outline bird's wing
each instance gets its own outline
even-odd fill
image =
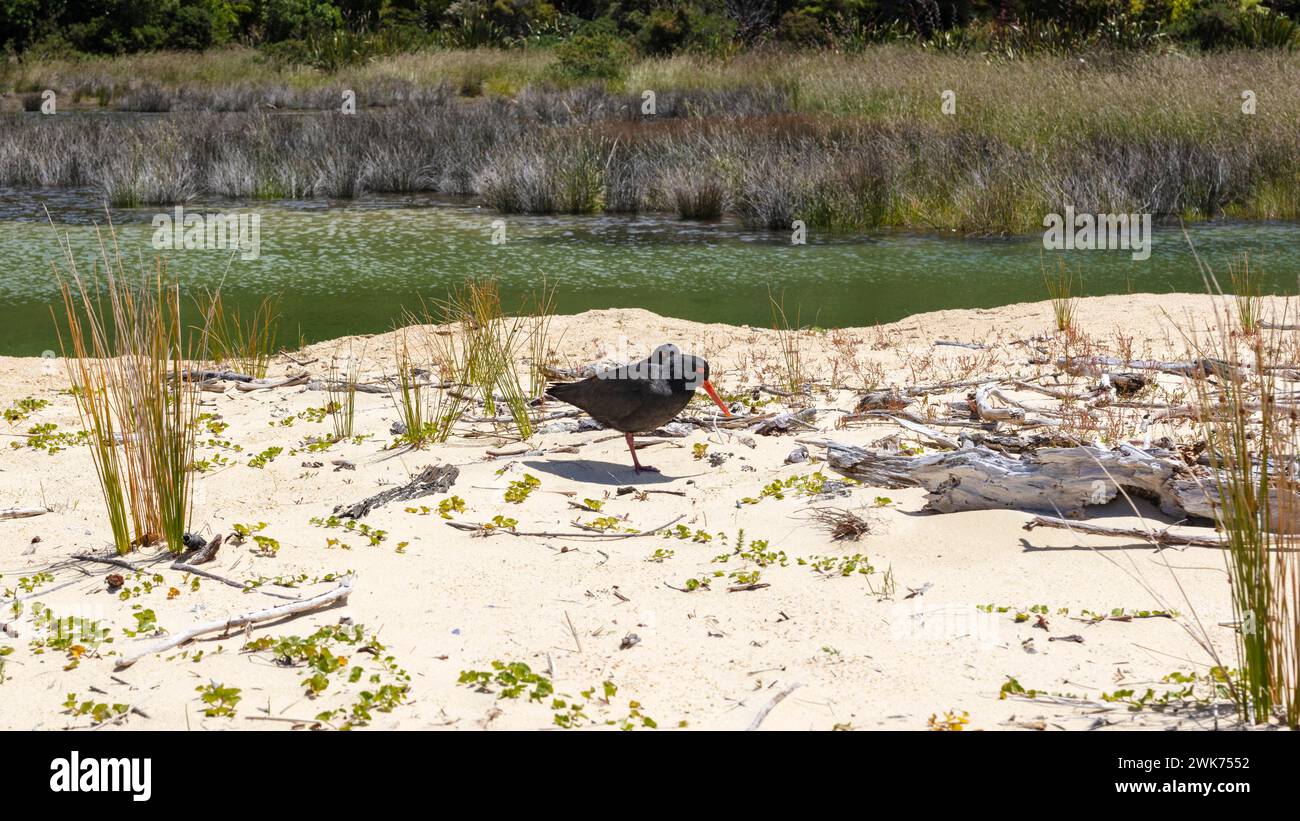
[[[617,427],[619,421],[634,415],[651,396],[672,393],[666,384],[634,379],[602,379],[593,376],[578,382],[553,384],[547,391],[550,396],[566,403],[576,406],[607,426]]]

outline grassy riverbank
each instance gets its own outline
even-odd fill
[[[562,79],[551,51],[432,51],[390,57],[333,74],[281,64],[244,49],[191,55],[164,54],[9,66],[2,82],[15,99],[52,87],[63,106],[182,114],[144,119],[6,117],[0,121],[0,184],[18,186],[96,185],[111,205],[166,204],[200,196],[248,198],[351,197],[365,191],[430,191],[474,195],[504,213],[674,212],[686,219],[735,214],[752,226],[787,230],[796,218],[815,228],[852,231],[881,226],[919,227],[975,234],[1025,233],[1041,229],[1043,215],[1069,204],[1088,212],[1149,212],[1168,218],[1294,219],[1300,215],[1300,134],[1294,126],[1300,90],[1293,82],[1300,58],[1291,53],[1245,52],[1200,56],[1139,54],[1004,61],[971,54],[939,54],[909,47],[882,46],[851,55],[828,52],[748,53],[729,60],[684,56],[636,61],[616,78],[580,86]],[[359,112],[350,118],[335,114],[343,89],[355,90]],[[956,112],[943,114],[940,94],[954,91]],[[655,116],[642,114],[645,91],[655,92]],[[1243,91],[1253,92],[1254,114],[1242,113]],[[313,111],[286,118],[284,109]]]

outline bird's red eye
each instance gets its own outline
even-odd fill
[[[696,370],[697,373],[704,373],[704,368],[699,366]]]

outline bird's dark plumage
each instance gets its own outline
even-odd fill
[[[704,359],[681,353],[675,345],[661,345],[645,359],[607,370],[577,382],[553,384],[547,391],[549,396],[582,409],[603,425],[627,433],[631,449],[630,435],[655,429],[676,417],[688,404],[697,387],[703,387],[725,412],[729,413],[708,381],[709,365]],[[633,447],[634,465],[641,469]]]

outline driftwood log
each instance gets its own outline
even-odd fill
[[[227,633],[231,630],[317,610],[345,602],[353,589],[355,578],[352,574],[342,578],[336,588],[320,595],[271,608],[235,616],[228,619],[200,624],[152,643],[146,647],[128,652],[117,661],[114,669],[119,671],[130,666],[144,656],[165,651],[189,642],[200,636],[218,632]]]
[[[827,462],[833,469],[874,486],[891,487],[920,486],[929,491],[927,508],[942,513],[970,510],[1006,509],[1078,515],[1088,506],[1109,504],[1123,488],[1127,494],[1155,501],[1165,514],[1178,518],[1213,518],[1212,496],[1217,497],[1213,478],[1199,479],[1173,455],[1159,450],[1148,453],[1130,447],[1111,451],[1090,447],[1044,448],[1017,458],[979,446],[917,458],[827,442]]]
[[[407,501],[436,493],[447,492],[459,476],[459,468],[454,465],[446,464],[437,466],[428,466],[407,485],[385,491],[349,506],[340,505],[335,507],[334,513],[341,517],[355,519],[362,518],[375,509],[394,501]]]

